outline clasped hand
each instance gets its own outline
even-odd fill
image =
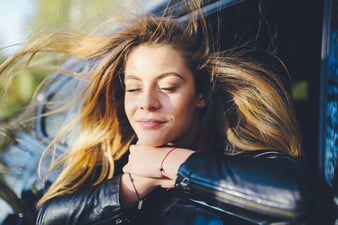
[[[129,157],[128,162],[123,169],[123,173],[131,173],[135,179],[147,179],[150,185],[159,186],[163,188],[171,188],[174,186],[178,169],[179,167],[187,158],[193,151],[187,149],[177,148],[173,151],[173,147],[151,147],[137,144],[130,146],[130,153]],[[161,173],[161,166],[163,171]]]

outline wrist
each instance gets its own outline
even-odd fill
[[[166,179],[176,180],[177,174],[179,168],[194,151],[186,149],[178,148],[170,148],[163,154],[159,162],[159,173],[162,178],[168,178]]]
[[[168,157],[169,157],[171,153],[172,153],[177,149],[174,147],[170,149],[163,157],[160,164],[160,169],[159,169],[161,173],[162,177],[164,177],[168,178],[168,175],[166,173],[166,169],[164,167],[165,162]]]
[[[140,201],[144,199],[152,190],[160,185],[159,181],[156,179],[141,177],[134,174],[124,173],[121,177],[121,186],[120,199],[123,206],[123,207],[128,208],[136,204],[139,208]]]
[[[157,179],[146,177],[139,176],[132,173],[131,172],[131,176],[133,177],[135,187],[136,187],[139,192],[141,197],[143,197],[150,193],[151,191],[159,185],[158,179]],[[128,173],[127,176],[129,177]],[[130,178],[129,179],[130,181]]]

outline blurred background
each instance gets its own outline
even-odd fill
[[[279,32],[278,43],[281,58],[286,64],[292,76],[292,93],[296,111],[296,115],[301,127],[304,147],[306,151],[306,165],[329,183],[333,188],[338,205],[338,39],[338,0],[319,0],[315,1],[301,0],[279,0],[275,1],[263,0],[238,0],[241,4],[224,14],[224,30],[232,32],[241,31],[255,23],[256,14],[252,7],[256,8],[257,2],[264,2],[270,22],[277,27]],[[68,29],[87,29],[97,22],[114,17],[128,16],[130,11],[142,12],[158,6],[165,0],[0,0],[0,63],[21,46],[28,36],[41,30]],[[23,212],[16,206],[24,186],[29,186],[28,177],[34,178],[36,174],[35,166],[30,166],[40,157],[39,153],[45,143],[36,137],[36,131],[31,134],[21,133],[22,145],[17,137],[4,131],[13,118],[18,118],[20,111],[30,100],[38,84],[47,74],[40,72],[20,70],[9,84],[0,82],[0,225],[6,214],[4,200],[11,204],[11,208],[7,203],[7,211]],[[5,143],[1,137],[15,137],[14,145]],[[231,0],[224,0],[221,2],[231,2]],[[10,148],[3,148],[7,144]]]
[[[264,1],[270,21],[278,27],[280,53],[292,76],[292,93],[297,115],[303,135],[304,147],[307,151],[307,161],[310,168],[326,178],[332,184],[335,179],[338,193],[338,179],[334,178],[335,170],[338,170],[338,119],[337,81],[338,55],[338,0],[322,0],[314,1],[300,0],[296,1],[290,0],[271,1],[265,0],[237,0],[248,5]],[[134,11],[138,12],[147,11],[160,5],[164,0],[49,0],[1,0],[0,7],[0,63],[20,47],[27,37],[42,30],[67,29],[87,29],[97,22],[110,18],[125,16]],[[0,129],[0,153],[4,151],[2,136],[9,136],[2,130],[7,127],[12,118],[17,118],[23,108],[30,100],[38,84],[47,74],[41,72],[22,70],[16,72],[15,77],[9,82],[2,82],[0,77]],[[239,7],[240,12],[230,13],[225,22],[228,30],[244,29],[239,24],[254,24],[250,16],[251,10],[245,13],[244,8]],[[303,5],[307,6],[305,11]],[[232,2],[225,0],[222,2]]]
[[[146,10],[159,4],[162,0],[143,0],[141,5],[137,5],[135,0],[47,0],[2,0],[0,10],[0,63],[4,60],[20,46],[30,34],[41,30],[62,28],[62,29],[88,27],[97,20],[101,20],[122,15],[124,10],[128,11],[136,9]],[[6,83],[0,83],[0,127],[5,125],[10,119],[18,113],[19,109],[29,101],[38,83],[44,78],[45,74],[41,73],[35,74],[30,74],[34,72],[21,71],[17,74],[8,87]]]
[[[143,0],[141,1],[129,0],[15,0],[1,0],[0,5],[0,64],[12,54],[16,52],[22,45],[28,37],[40,31],[60,29],[64,30],[73,29],[88,29],[96,23],[104,20],[122,16],[134,11],[140,12],[147,11],[153,7],[157,6],[162,0]],[[17,147],[18,138],[15,134],[15,130],[7,129],[15,119],[20,122],[20,113],[30,101],[38,85],[47,74],[45,72],[30,70],[20,70],[15,72],[14,78],[8,81],[0,76],[0,224],[21,224],[22,219],[22,215],[26,216],[25,220],[33,220],[29,217],[31,210],[26,207],[30,194],[35,191],[22,191],[26,185],[31,186],[36,176],[36,163],[38,158],[39,146],[29,141],[25,143],[23,148]],[[27,202],[23,202],[24,197]],[[20,212],[17,216],[15,212]],[[34,150],[29,151],[30,148]]]

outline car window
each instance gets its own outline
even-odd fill
[[[36,131],[38,136],[49,141],[54,138],[58,129],[63,125],[71,123],[78,112],[82,103],[76,100],[81,93],[86,82],[84,79],[76,78],[67,74],[55,73],[47,83],[42,91],[36,97],[38,102],[37,115],[47,115],[36,120]],[[92,67],[94,60],[90,61],[88,60],[82,61],[72,58],[67,61],[64,66],[65,69],[70,69],[80,73],[86,73]],[[74,131],[67,136],[60,144],[66,147],[73,143],[78,134],[80,127],[77,127]]]

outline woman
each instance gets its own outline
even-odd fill
[[[62,51],[94,63],[91,70],[82,75],[89,75],[84,92],[80,97],[84,99],[78,118],[71,124],[63,129],[53,145],[74,128],[77,121],[81,123],[81,132],[77,140],[64,155],[53,162],[52,169],[62,167],[62,171],[38,203],[37,224],[227,224],[334,224],[335,210],[330,193],[326,190],[326,186],[310,175],[297,159],[301,154],[301,150],[297,124],[293,114],[291,101],[277,74],[256,62],[252,62],[237,52],[214,52],[208,40],[206,26],[203,16],[198,22],[193,19],[187,24],[181,24],[173,19],[148,15],[138,18],[113,35],[97,37],[61,36],[49,36],[48,40],[22,50],[16,56],[48,50]],[[2,66],[2,71],[11,64],[10,60]]]

